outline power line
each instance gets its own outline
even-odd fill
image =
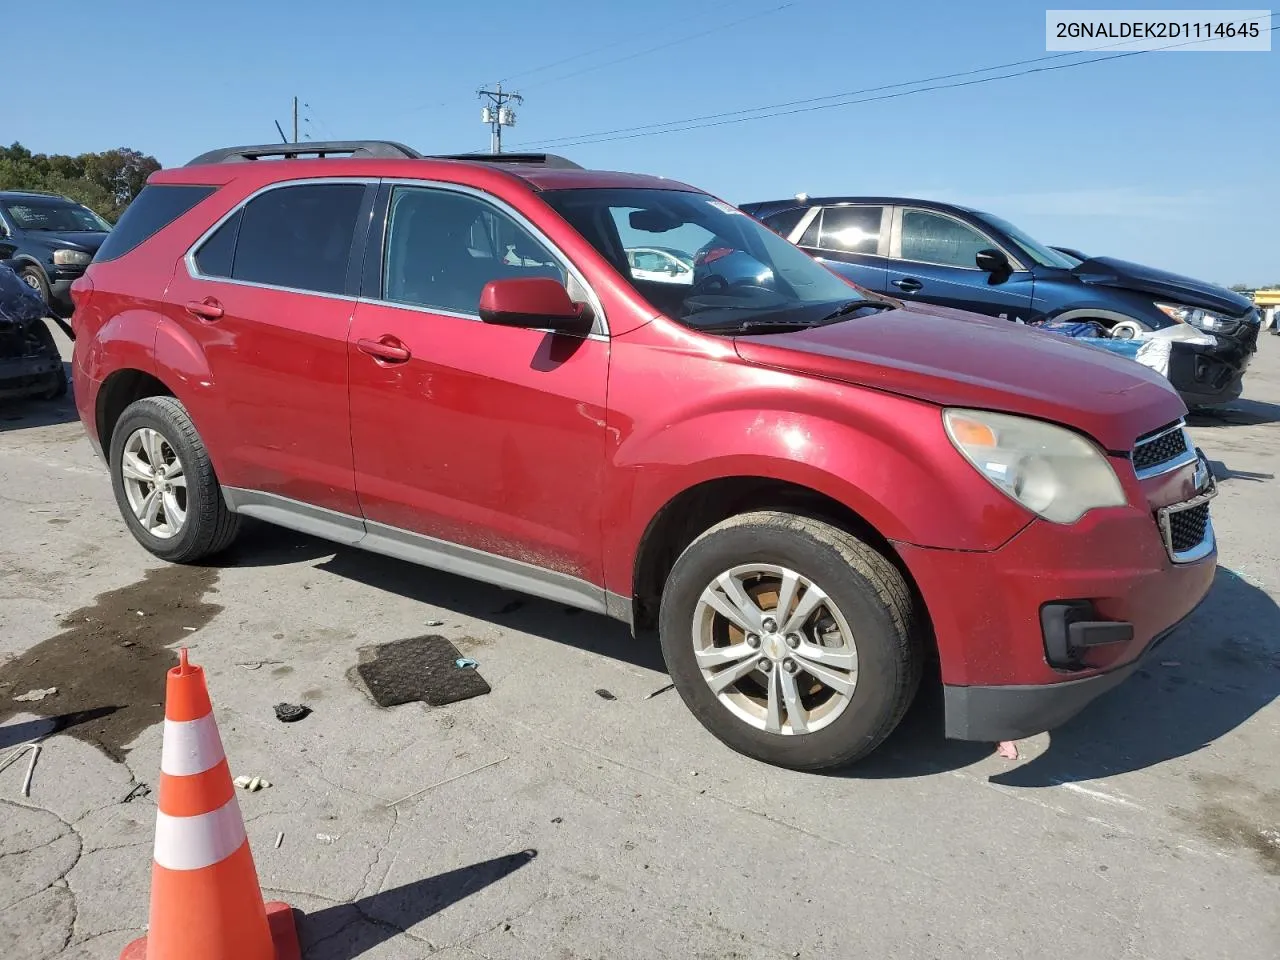
[[[653,47],[617,58],[588,66],[541,82],[534,86],[544,86],[633,59],[720,31],[730,29],[743,23],[775,13],[805,1],[801,0],[790,0],[778,6],[696,33],[678,37]],[[636,38],[630,36],[583,52],[510,75],[499,82],[504,84],[517,77],[526,77],[631,43]],[[406,113],[437,109],[453,105],[453,100],[443,100],[438,102],[421,104],[400,109],[399,113]],[[720,10],[737,5],[734,1],[715,8]]]
[[[731,29],[744,23],[774,14],[796,5],[801,0],[789,0],[780,5],[722,24],[691,34],[681,36],[651,47],[558,76],[534,85],[543,86],[579,76],[583,74],[631,60],[725,30]]]
[[[480,99],[489,99],[489,105],[485,106],[482,113],[482,120],[491,127],[491,154],[501,154],[502,142],[502,127],[515,125],[515,112],[506,105],[512,103],[520,104],[524,100],[519,93],[503,91],[500,81],[494,90],[481,89],[476,93]]]
[[[516,73],[502,79],[500,83],[506,83],[518,77],[525,77],[551,69],[609,50],[629,44],[634,40],[634,36],[623,36],[622,38],[546,64]],[[717,9],[738,5],[735,0],[730,0],[730,2],[721,4]]]
[[[822,96],[703,116],[536,141],[520,145],[530,149],[577,146],[626,140],[683,132],[878,101],[890,100],[931,91],[969,86],[1130,57],[1208,41],[1199,39],[1149,49],[1130,51],[1063,64],[1035,68],[955,83],[933,83],[940,80],[953,79],[1031,63],[1041,63],[1089,51],[1072,51],[950,74]],[[856,99],[844,99],[902,87],[916,87],[900,92]],[[1111,44],[1093,49],[1100,50],[1122,44]],[[1269,30],[1276,31],[1280,26],[1272,26]],[[840,102],[823,103],[832,99]]]

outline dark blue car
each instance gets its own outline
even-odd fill
[[[1173,342],[1166,374],[1189,407],[1211,406],[1233,400],[1241,394],[1243,375],[1255,350],[1261,317],[1251,300],[1221,287],[1103,256],[1080,260],[1036,241],[1013,225],[993,215],[955,205],[904,198],[864,197],[810,198],[802,195],[788,200],[742,204],[744,210],[860,286],[903,300],[917,300],[1026,323],[1089,321],[1116,339],[1136,336],[1186,323],[1207,335],[1198,342]]]

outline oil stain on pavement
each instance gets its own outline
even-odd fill
[[[99,595],[94,603],[66,615],[61,621],[62,631],[0,665],[0,725],[17,713],[32,713],[47,719],[31,724],[33,736],[43,736],[60,730],[99,747],[112,759],[121,760],[138,734],[164,718],[165,672],[177,663],[172,647],[209,622],[222,608],[203,599],[217,581],[217,568],[170,565],[149,571],[141,581]],[[57,688],[57,693],[34,702],[15,702],[14,697],[46,688]]]

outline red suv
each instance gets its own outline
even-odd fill
[[[159,558],[190,563],[227,548],[243,515],[581,607],[657,631],[672,678],[687,705],[711,732],[738,751],[774,764],[809,770],[851,762],[873,750],[901,720],[930,656],[939,659],[948,737],[994,741],[1050,730],[1133,671],[1142,654],[1197,606],[1214,580],[1213,478],[1183,429],[1184,404],[1164,379],[1140,365],[1044,333],[948,309],[872,298],[721,199],[663,178],[588,170],[542,155],[424,157],[396,143],[358,142],[223,149],[153,175],[76,286],[74,392],[86,432],[105,456],[123,518],[140,543]],[[661,276],[634,268],[627,251],[658,246],[679,252],[691,270]]]

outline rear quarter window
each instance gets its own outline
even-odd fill
[[[216,187],[197,185],[147,185],[128,207],[116,225],[107,236],[94,258],[94,262],[103,262],[117,259],[128,253],[187,212],[215,191]]]

